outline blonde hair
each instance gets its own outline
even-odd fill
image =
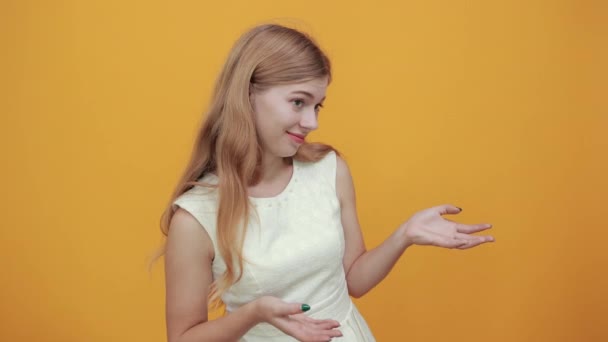
[[[241,278],[243,267],[243,244],[251,208],[246,188],[259,182],[262,152],[253,118],[253,109],[249,96],[250,86],[262,90],[271,86],[302,82],[324,77],[331,83],[331,65],[329,59],[309,35],[295,29],[276,24],[265,24],[254,27],[242,35],[233,46],[217,80],[205,119],[198,131],[190,159],[161,217],[160,229],[166,238],[175,209],[172,204],[178,197],[196,185],[213,186],[196,181],[210,171],[218,176],[219,202],[217,216],[217,247],[227,266],[226,271],[210,285],[209,305],[216,308],[222,305],[221,296],[227,289]],[[331,150],[339,153],[334,147],[325,144],[304,142],[293,158],[300,161],[318,161]],[[150,261],[149,267],[165,253],[165,243]]]

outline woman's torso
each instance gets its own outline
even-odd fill
[[[287,302],[308,303],[312,308],[306,315],[320,319],[330,318],[340,321],[344,328],[353,330],[350,338],[345,333],[344,341],[373,341],[373,337],[349,297],[342,263],[345,246],[340,212],[340,205],[336,192],[336,156],[333,151],[317,162],[299,162],[294,159],[292,177],[283,191],[276,196],[267,198],[249,197],[254,210],[250,216],[243,247],[244,267],[242,278],[225,292],[222,298],[228,312],[234,311],[240,306],[266,295],[275,296]],[[217,211],[217,191],[196,186],[178,198],[174,203],[191,212],[207,230],[214,244],[215,256],[212,267],[215,280],[225,271],[226,267],[217,247],[216,215]],[[263,323],[253,328],[243,337],[242,341],[280,341],[293,340],[271,325]],[[199,181],[217,184],[217,176],[208,173]]]

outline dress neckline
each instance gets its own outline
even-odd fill
[[[294,185],[297,181],[297,176],[299,166],[297,160],[294,158],[292,158],[292,174],[290,179],[288,183],[284,189],[278,194],[274,196],[270,197],[259,197],[247,196],[253,203],[263,203],[275,201],[280,200],[289,195],[293,190]]]
[[[274,196],[270,197],[258,197],[248,196],[251,202],[255,204],[261,204],[268,203],[281,200],[287,196],[293,191],[294,183],[298,183],[298,170],[300,166],[298,161],[294,158],[292,158],[292,174],[290,179],[288,183],[284,189],[278,194]],[[219,182],[219,178],[216,174],[212,173],[207,173],[214,180]]]

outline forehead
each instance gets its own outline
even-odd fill
[[[276,90],[282,93],[302,92],[311,94],[314,96],[318,96],[322,97],[325,96],[326,89],[328,85],[328,78],[319,78],[312,80],[276,86]]]

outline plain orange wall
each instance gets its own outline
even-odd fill
[[[334,77],[314,140],[330,143],[343,151],[355,178],[360,220],[368,249],[377,245],[416,211],[447,202],[465,209],[451,220],[468,223],[492,222],[496,242],[465,251],[415,246],[408,250],[385,281],[356,303],[380,341],[608,341],[608,271],[606,210],[608,186],[608,112],[606,104],[608,10],[602,1],[308,1],[304,2],[276,1],[4,1],[0,2],[2,150],[2,261],[0,341],[165,341],[163,262],[148,275],[144,262],[160,242],[159,217],[190,152],[194,132],[209,99],[212,84],[233,42],[251,25],[272,20],[312,32],[334,62]]]

